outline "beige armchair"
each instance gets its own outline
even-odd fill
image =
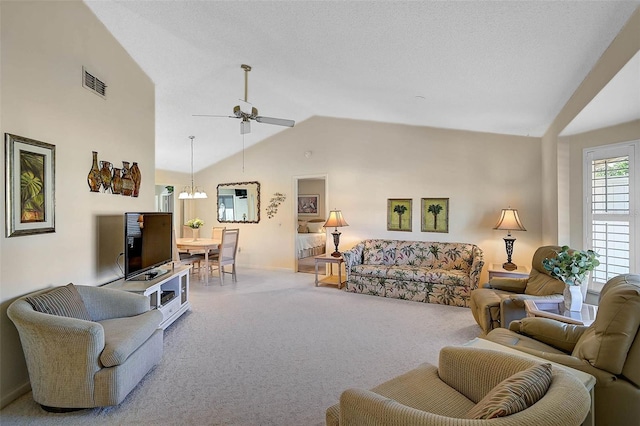
[[[640,414],[640,275],[620,275],[609,280],[601,292],[598,310],[595,321],[588,327],[567,324],[544,318],[527,318],[511,323],[510,330],[496,329],[490,332],[485,338],[497,343],[586,372],[596,377],[595,394],[595,413],[596,425],[626,425],[637,424]]]
[[[539,400],[525,409],[504,417],[482,420],[471,420],[467,414],[502,381],[540,363],[526,358],[485,349],[462,347],[445,347],[440,351],[439,367],[425,364],[378,386],[369,391],[362,389],[348,389],[342,393],[339,403],[326,410],[326,426],[440,425],[505,425],[566,426],[579,425],[586,417],[590,408],[590,395],[581,382],[564,369],[552,367],[551,385]]]
[[[18,330],[27,365],[34,400],[48,411],[61,412],[84,408],[115,405],[119,404],[148,372],[160,361],[163,351],[163,331],[158,328],[163,316],[158,310],[150,310],[149,299],[144,296],[119,290],[87,286],[75,286],[71,285],[36,292],[19,298],[10,305],[6,312]]]
[[[544,246],[537,249],[533,256],[531,274],[526,278],[494,278],[484,285],[484,288],[479,288],[472,291],[470,297],[470,307],[474,318],[485,334],[495,328],[508,327],[511,321],[520,319],[526,316],[524,305],[524,299],[554,299],[561,298],[565,284],[560,280],[554,277],[543,267],[542,262],[545,258],[555,258],[561,247],[557,246]]]

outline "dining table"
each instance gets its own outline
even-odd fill
[[[177,238],[176,243],[179,250],[185,250],[195,254],[200,253],[204,254],[205,266],[206,264],[205,273],[205,285],[208,285],[209,279],[209,269],[208,265],[209,255],[219,252],[221,240],[215,239],[200,238],[196,239],[187,237],[188,238]]]

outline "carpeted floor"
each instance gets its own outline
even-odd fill
[[[207,288],[200,282],[192,281],[190,294],[192,309],[166,330],[163,359],[119,406],[61,414],[46,413],[26,394],[0,411],[1,425],[78,425],[101,424],[134,425],[323,425],[326,408],[337,402],[341,392],[348,387],[369,388],[425,362],[437,363],[439,350],[442,346],[461,344],[481,334],[469,309],[413,302],[349,293],[330,286],[313,287],[313,277],[307,274],[256,270],[239,270],[238,283],[221,286],[216,278]]]

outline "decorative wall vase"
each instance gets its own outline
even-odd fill
[[[99,192],[100,186],[102,182],[101,179],[100,169],[98,167],[98,162],[97,157],[98,153],[95,151],[92,152],[93,158],[93,163],[87,178],[88,184],[91,192]]]
[[[192,231],[193,241],[197,241],[199,238],[199,233],[200,229],[198,228],[192,228]]]
[[[579,285],[565,285],[565,288],[563,292],[564,300],[565,310],[576,311],[581,311],[582,307],[583,300],[583,296]]]
[[[131,175],[134,185],[134,187],[132,195],[134,197],[138,197],[140,188],[141,180],[141,172],[138,166],[137,162],[133,162],[131,168]]]
[[[112,178],[111,163],[107,161],[101,161],[101,165],[100,174],[103,188],[105,193],[111,189],[111,182]]]
[[[112,193],[115,194],[121,194],[122,190],[122,185],[121,170],[122,169],[113,167],[113,173],[111,183]]]
[[[130,196],[133,194],[134,184],[133,180],[131,176],[131,170],[130,172],[129,162],[123,161],[122,185],[122,192],[121,192],[123,196]]]

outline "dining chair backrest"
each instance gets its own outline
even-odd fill
[[[222,240],[222,236],[223,232],[226,228],[227,227],[213,227],[212,230],[212,239],[220,241]]]
[[[220,249],[219,261],[220,265],[233,264],[235,260],[238,244],[239,233],[239,229],[225,229],[222,233],[222,238],[221,242]]]

